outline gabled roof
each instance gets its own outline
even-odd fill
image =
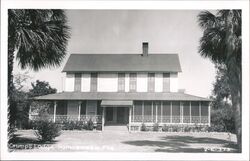
[[[62,92],[60,93],[52,94],[41,96],[36,97],[33,99],[38,100],[159,100],[180,101],[212,101],[209,99],[200,97],[187,94],[183,93],[172,92],[170,93],[148,93],[144,92],[138,93],[125,92],[121,93],[115,92]]]
[[[71,54],[62,72],[181,72],[181,68],[179,60],[178,54],[148,54],[147,56],[143,56],[140,54]]]

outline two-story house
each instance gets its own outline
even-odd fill
[[[179,91],[178,86],[178,73],[182,71],[181,68],[178,54],[148,54],[148,43],[143,43],[143,50],[142,54],[71,54],[63,70],[66,73],[65,88],[64,92],[37,97],[34,99],[39,100],[54,101],[51,118],[54,121],[65,119],[76,120],[86,120],[91,119],[102,124],[103,129],[105,125],[120,124],[129,125],[129,128],[139,126],[143,123],[150,126],[157,122],[161,126],[165,124],[181,124],[192,125],[196,124],[205,125],[210,125],[210,114],[209,99],[204,98],[191,95]]]

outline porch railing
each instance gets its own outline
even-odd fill
[[[154,116],[153,118],[152,115],[148,115],[144,116],[140,115],[134,115],[133,117],[132,115],[131,122],[134,123],[142,123],[140,122],[149,123],[156,123],[154,122],[163,123],[186,123],[203,124],[207,124],[209,123],[209,119],[208,116],[182,116],[184,117],[178,116],[157,116],[157,118]]]
[[[102,115],[80,115],[80,118],[79,115],[56,115],[55,118],[55,122],[59,122],[72,121],[81,121],[86,122],[90,120],[91,120],[95,123],[101,123],[102,121]],[[30,118],[30,120],[36,120],[45,119],[50,121],[54,121],[54,115],[47,115],[42,117],[37,115],[31,115]]]

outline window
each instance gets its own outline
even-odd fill
[[[81,91],[81,73],[75,73],[75,82],[74,91]]]
[[[93,92],[96,92],[97,90],[97,73],[91,73],[91,89],[89,89]]]
[[[170,92],[170,73],[163,73],[163,92]]]
[[[118,73],[118,92],[125,92],[125,73]]]
[[[135,92],[136,90],[136,82],[137,84],[136,79],[136,75],[137,77],[136,73],[130,73],[129,77],[130,75],[130,92]]]
[[[155,74],[153,73],[148,73],[148,92],[154,92],[155,90]]]

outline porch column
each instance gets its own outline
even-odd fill
[[[172,100],[170,103],[170,123],[172,123]]]
[[[78,104],[78,121],[80,121],[81,109],[81,101],[79,101]]]
[[[56,120],[56,113],[57,103],[58,102],[54,101],[54,113],[53,122],[57,121]]]
[[[142,101],[142,117],[141,115],[142,119],[142,122],[144,122],[144,101]]]
[[[152,100],[151,109],[151,114],[152,124],[154,122],[153,117],[153,102]]]
[[[199,121],[201,124],[201,102],[199,100]]]
[[[180,102],[180,123],[183,123],[183,105],[181,101]]]
[[[155,122],[157,123],[158,122],[157,118],[158,112],[158,104],[156,102],[156,108],[155,106],[156,110],[156,118]]]
[[[163,101],[161,101],[161,124],[162,122],[162,117],[163,109],[162,111]]]
[[[104,131],[104,127],[105,115],[105,107],[103,107],[102,116],[102,131]]]
[[[192,119],[191,110],[191,100],[190,103],[190,110],[189,108],[190,112],[190,123],[192,123]]]
[[[131,126],[130,128],[131,124],[131,108],[133,107],[129,107],[129,132],[130,130]]]
[[[211,125],[211,121],[210,119],[211,115],[210,117],[211,111],[211,107],[209,102],[208,109],[208,123],[210,127]]]

